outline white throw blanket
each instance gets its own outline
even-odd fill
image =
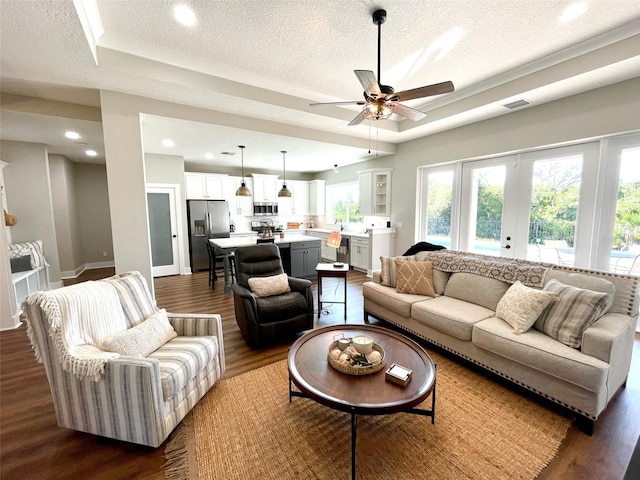
[[[48,333],[55,347],[64,370],[81,378],[88,377],[98,381],[103,374],[106,364],[111,360],[120,356],[116,353],[99,351],[94,345],[98,345],[105,339],[127,328],[126,321],[116,289],[108,282],[90,281],[56,290],[35,293],[28,298],[26,302],[39,304],[49,323]],[[40,358],[39,351],[35,354]]]

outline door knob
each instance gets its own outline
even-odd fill
[[[508,244],[504,246],[502,246],[502,248],[509,249],[512,247]]]

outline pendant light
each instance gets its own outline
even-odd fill
[[[250,190],[246,185],[245,179],[244,176],[244,170],[243,166],[244,160],[243,154],[245,146],[240,145],[239,148],[241,149],[242,173],[242,179],[241,186],[237,189],[236,194],[236,196],[251,196],[251,192]]]
[[[283,183],[282,188],[278,193],[277,197],[290,197],[292,196],[291,191],[287,188],[286,181],[286,161],[285,156],[287,152],[285,151],[280,151],[283,155]]]

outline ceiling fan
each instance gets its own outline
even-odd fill
[[[373,23],[378,26],[378,66],[377,77],[371,70],[353,70],[364,89],[364,100],[321,103],[313,103],[309,106],[332,105],[342,105],[355,104],[364,106],[363,110],[347,125],[351,126],[360,124],[365,119],[379,120],[388,118],[394,113],[412,120],[419,120],[427,116],[423,112],[404,105],[398,102],[408,100],[454,92],[454,84],[450,81],[425,86],[396,93],[391,86],[379,84],[380,70],[381,25],[386,21],[387,13],[383,8],[372,13]]]

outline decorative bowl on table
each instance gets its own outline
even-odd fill
[[[329,347],[328,356],[328,363],[335,369],[343,373],[354,375],[366,375],[375,373],[383,369],[386,364],[385,353],[382,347],[371,340],[369,353],[364,354],[357,350],[352,338],[349,345],[342,351],[338,346],[338,341],[333,341]]]

